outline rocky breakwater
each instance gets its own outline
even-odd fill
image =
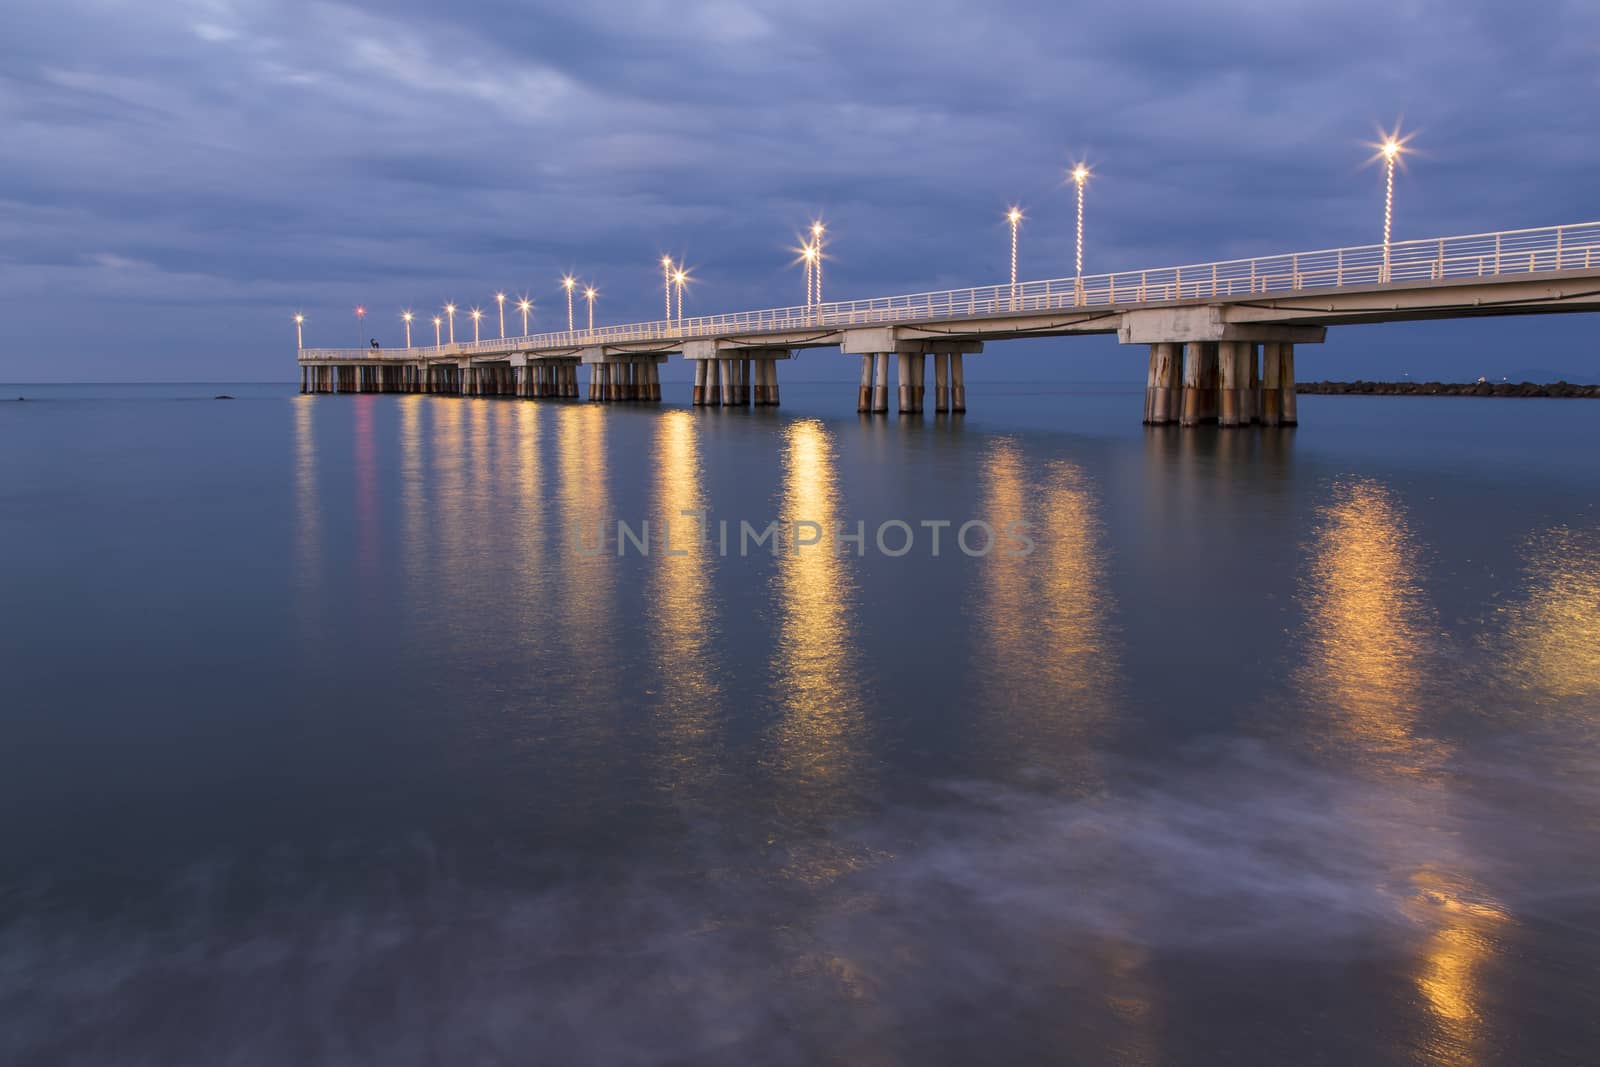
[[[1453,383],[1432,381],[1377,382],[1357,380],[1350,382],[1322,381],[1297,383],[1296,390],[1298,394],[1332,395],[1447,396],[1541,398],[1600,398],[1600,385],[1573,384],[1563,381],[1549,384],[1500,382]]]

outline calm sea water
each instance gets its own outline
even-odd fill
[[[748,412],[412,397],[295,397],[285,387],[185,386],[4,388],[32,399],[0,405],[0,1061],[10,1064],[1310,1063],[1563,1064],[1593,1062],[1600,1039],[1600,405],[1570,401],[1302,397],[1298,431],[1145,431],[1134,390],[974,382],[966,418],[857,418],[853,385],[785,385],[782,410]],[[867,542],[738,551],[739,521],[866,530]],[[991,552],[967,554],[952,542],[969,520],[1000,530]],[[895,519],[911,528],[906,555],[880,552],[873,532]],[[615,533],[653,524],[648,558]],[[708,513],[712,540],[696,544],[684,510]],[[950,520],[936,557],[924,521]],[[1031,553],[1002,531],[1024,522]]]

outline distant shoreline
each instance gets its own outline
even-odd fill
[[[1350,382],[1322,381],[1297,383],[1296,393],[1317,395],[1446,396],[1538,398],[1600,398],[1600,385],[1573,384],[1562,381],[1548,384],[1501,382],[1454,383],[1430,381],[1378,382],[1358,380]]]

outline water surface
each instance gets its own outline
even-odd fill
[[[1303,397],[1298,431],[1145,431],[1127,389],[973,382],[967,417],[856,417],[853,385],[785,385],[782,410],[739,411],[391,396],[298,397],[282,387],[198,386],[6,387],[31,399],[0,406],[0,738],[0,1059],[16,1064],[919,1063],[1582,1063],[1600,1040],[1597,718],[1600,714],[1600,410],[1580,401]],[[738,522],[864,527],[865,554],[822,545],[738,553]],[[1025,525],[1033,551],[961,552],[953,533],[967,521]],[[897,519],[917,538],[903,557],[879,551],[873,531]],[[650,556],[616,540],[615,520],[656,530]],[[696,545],[684,511],[706,512],[714,537]],[[950,521],[936,557],[922,521]]]

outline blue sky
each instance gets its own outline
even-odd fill
[[[811,217],[825,216],[832,235],[825,296],[847,298],[1001,281],[1009,268],[1004,208],[1023,205],[1022,275],[1054,278],[1072,273],[1073,200],[1063,174],[1080,157],[1091,162],[1085,270],[1128,269],[1380,240],[1382,176],[1365,162],[1378,127],[1402,118],[1418,149],[1397,188],[1397,240],[1600,218],[1595,99],[1600,91],[1600,5],[1557,0],[1531,6],[1426,0],[1266,3],[797,3],[613,1],[586,4],[162,0],[160,4],[54,0],[12,9],[0,48],[0,321],[0,380],[287,380],[294,377],[292,312],[307,314],[307,344],[400,343],[402,307],[427,317],[446,300],[492,308],[495,289],[533,296],[542,326],[565,320],[558,279],[569,270],[599,287],[601,322],[659,315],[659,256],[672,253],[695,268],[687,313],[799,304],[804,282],[787,249]],[[1600,321],[1590,315],[1478,323],[1344,328],[1302,356],[1300,377],[1533,375],[1600,380]],[[1140,351],[1083,339],[995,346],[992,375],[1140,378]],[[350,311],[359,302],[372,310],[363,330]]]

